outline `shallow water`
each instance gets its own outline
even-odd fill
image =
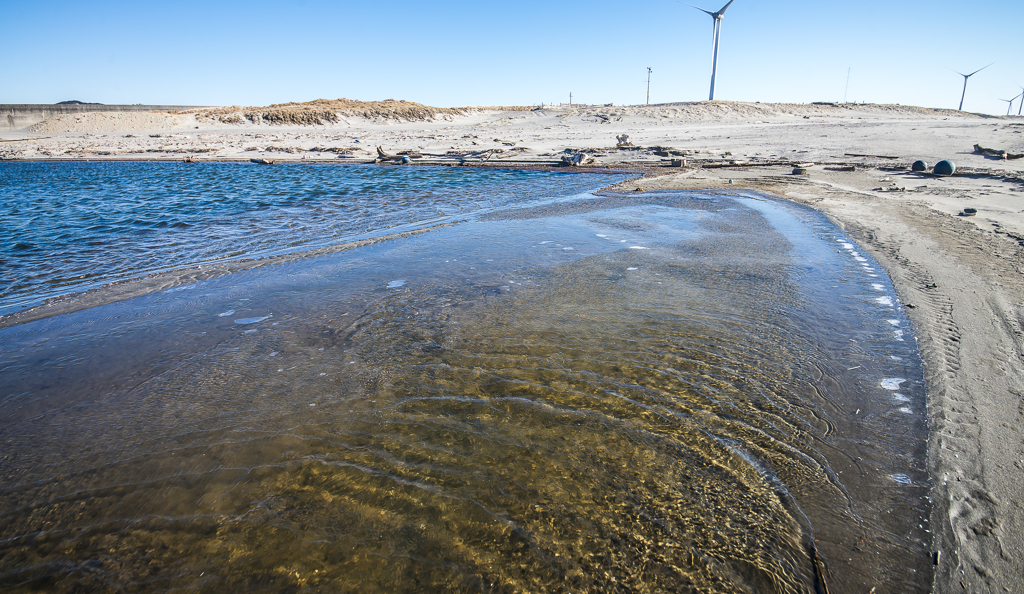
[[[506,206],[576,195],[594,187],[593,177],[508,170],[392,167],[303,164],[268,167],[254,164],[210,163],[196,164],[172,163],[87,162],[83,163],[0,163],[0,316],[38,304],[44,299],[101,286],[119,280],[191,265],[267,256],[339,244],[347,241],[424,227]]]
[[[0,330],[1,425],[0,585],[9,590],[459,591],[814,592],[824,579],[833,591],[926,592],[930,586],[924,441],[924,385],[912,332],[885,274],[821,215],[755,195],[667,194],[583,198],[494,212],[457,226],[328,256],[294,261]]]

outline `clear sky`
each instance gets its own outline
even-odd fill
[[[89,2],[0,0],[0,103],[51,103],[72,99],[112,104],[253,105],[342,97],[361,100],[404,99],[435,106],[524,105],[573,101],[589,103],[642,104],[646,101],[647,67],[652,68],[650,99],[652,103],[707,100],[711,66],[712,18],[676,0],[562,2],[523,0],[517,2],[316,0],[227,2],[217,0],[164,2],[93,0]],[[952,70],[968,73],[996,61],[969,81],[964,110],[1005,115],[1008,99],[1021,93],[1024,82],[1024,0],[735,0],[723,19],[717,99],[771,102],[851,101],[957,108],[964,80]],[[713,12],[728,0],[694,0],[696,4]]]

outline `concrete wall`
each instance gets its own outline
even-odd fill
[[[137,112],[172,111],[194,109],[201,106],[121,105],[68,105],[46,104],[0,104],[0,131],[10,131],[22,129],[55,115],[75,113],[96,112]]]

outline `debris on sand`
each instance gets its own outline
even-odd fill
[[[949,160],[941,160],[934,166],[933,173],[937,176],[952,176],[956,171],[955,164]]]
[[[981,147],[979,144],[974,144],[974,152],[976,153],[998,157],[1003,160],[1014,160],[1024,158],[1024,154],[1015,154],[1009,153],[1005,150],[993,149]]]
[[[572,149],[567,149],[567,154],[561,155],[561,161],[563,165],[575,167],[588,165],[594,163],[595,159],[593,156],[583,152],[570,152]]]

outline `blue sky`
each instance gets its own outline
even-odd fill
[[[639,104],[646,100],[647,68],[652,68],[651,103],[707,99],[711,67],[712,18],[676,0],[564,2],[469,2],[313,0],[228,2],[183,0],[174,2],[52,1],[43,3],[0,0],[3,24],[0,39],[0,103],[51,103],[71,99],[112,104],[251,105],[341,97],[363,100],[404,99],[437,106],[528,104],[574,100],[589,103]],[[1006,100],[1020,93],[1024,84],[1024,1],[870,0],[857,1],[735,0],[723,20],[717,99],[766,102],[860,101],[957,108],[964,80],[952,70],[968,72],[996,63],[970,79],[964,110],[1005,115]],[[713,11],[727,0],[697,0],[693,3]]]

